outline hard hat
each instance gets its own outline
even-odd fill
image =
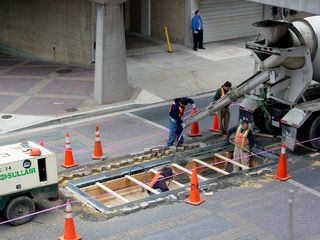
[[[40,149],[36,148],[32,148],[30,154],[30,156],[40,156],[41,154],[41,153]]]

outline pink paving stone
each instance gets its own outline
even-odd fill
[[[60,67],[56,66],[36,66],[38,67],[32,66],[18,66],[7,72],[3,75],[14,76],[27,76],[25,75],[32,76],[44,76],[48,75],[53,72],[55,72],[56,69]]]
[[[93,81],[89,81],[73,80],[70,79],[66,80],[54,80],[51,82],[38,93],[53,94],[71,95],[80,96],[90,96],[93,92],[94,85]]]
[[[15,59],[6,58],[4,59],[0,59],[0,66],[13,66],[19,63],[23,62],[23,60]]]
[[[68,73],[62,74],[60,74],[61,76],[66,77],[79,77],[94,78],[94,69],[92,68],[88,68],[74,67],[71,67],[67,68],[72,70],[72,71]]]
[[[39,79],[32,79],[29,77],[25,77],[13,78],[6,76],[0,76],[0,91],[11,92],[22,92],[20,93],[26,92],[40,81]]]
[[[2,110],[17,99],[19,97],[13,96],[0,96],[0,111]]]
[[[28,100],[28,101],[15,111],[15,113],[23,114],[36,115],[54,115],[59,114],[66,113],[66,109],[72,108],[76,108],[80,105],[83,100],[75,99],[52,98],[38,97],[33,97]]]

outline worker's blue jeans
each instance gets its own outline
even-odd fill
[[[183,129],[180,122],[179,124],[177,121],[178,120],[172,119],[174,118],[169,117],[169,138],[167,144],[167,146],[172,146],[176,137],[177,137],[178,139],[181,134]],[[178,143],[178,144],[182,144],[183,142],[183,137],[182,135]]]

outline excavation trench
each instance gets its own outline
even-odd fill
[[[242,168],[241,173],[251,171],[260,167],[273,164],[277,161],[278,156],[270,154],[258,154],[250,159],[249,168],[240,164],[236,161],[232,161],[233,147],[215,147],[211,145],[203,148],[182,153],[177,153],[174,155],[126,167],[113,171],[103,173],[71,181],[65,187],[83,202],[103,213],[107,213],[116,209],[122,209],[126,207],[138,206],[139,203],[146,202],[151,202],[158,199],[162,199],[168,196],[177,195],[179,192],[188,191],[191,178],[191,170],[195,167],[197,170],[199,185],[204,186],[233,176],[240,173],[232,173],[233,166],[238,166]],[[153,178],[165,165],[172,169],[174,174],[173,178],[166,180],[169,190],[161,193],[148,187],[150,182]],[[258,149],[253,149],[257,152],[262,152]]]

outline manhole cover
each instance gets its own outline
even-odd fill
[[[56,70],[56,73],[63,74],[69,73],[72,72],[72,69],[69,69],[68,68],[64,69]]]
[[[79,110],[76,108],[68,108],[70,109],[65,109],[66,112],[75,112]]]
[[[5,119],[13,118],[12,117],[12,115],[4,115],[0,118]]]

